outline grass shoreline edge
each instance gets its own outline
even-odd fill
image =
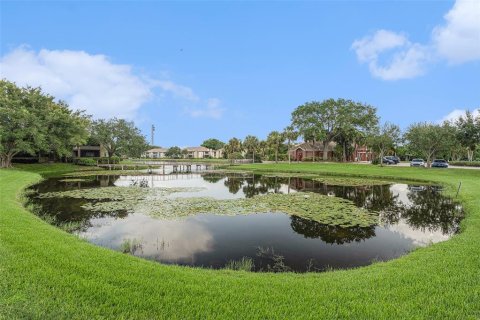
[[[474,244],[479,238],[472,229],[479,230],[480,202],[472,197],[479,194],[480,183],[471,180],[480,176],[468,172],[465,192],[460,197],[466,211],[460,234],[443,243],[417,250],[402,258],[361,268],[318,275],[258,275],[232,271],[216,271],[164,265],[121,255],[84,242],[45,223],[39,223],[38,219],[21,206],[21,196],[28,180],[31,184],[39,182],[42,176],[18,170],[0,171],[2,191],[2,213],[0,217],[0,274],[5,273],[7,279],[0,282],[0,316],[19,318],[62,317],[89,318],[102,317],[144,318],[191,317],[207,316],[215,318],[253,315],[260,318],[311,318],[320,313],[326,317],[426,317],[431,316],[454,317],[479,317],[479,287],[478,271],[480,251]],[[342,169],[328,165],[314,166],[308,165],[299,171],[318,170]],[[23,229],[37,231],[36,237],[24,231],[19,240],[12,231],[20,232],[19,222]],[[145,281],[145,273],[165,281]],[[132,273],[128,276],[115,269],[116,264]],[[371,171],[383,171],[379,169],[368,169],[366,175],[372,177]],[[71,251],[70,245],[79,250],[76,257]],[[449,192],[454,188],[444,178],[442,184],[447,183]],[[10,184],[6,189],[3,185],[6,175]],[[64,271],[63,275],[55,274],[54,269]],[[235,304],[239,299],[250,304]],[[11,200],[12,192],[16,192],[13,205]],[[153,295],[144,301],[146,293]],[[436,306],[426,304],[436,302]]]

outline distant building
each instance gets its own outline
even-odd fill
[[[184,149],[187,151],[186,158],[223,158],[223,149],[215,150],[201,146],[199,147],[188,147]],[[144,157],[149,158],[166,158],[166,152],[169,150],[165,148],[154,148],[146,151],[143,155]]]
[[[108,154],[105,148],[101,145],[87,145],[83,146],[78,146],[73,148],[72,153],[73,158],[86,157],[108,157]]]
[[[168,149],[164,148],[152,148],[154,149],[147,150],[144,154],[143,156],[147,158],[164,158],[166,157],[165,153],[166,153]]]
[[[187,147],[186,149],[188,153],[186,157],[189,158],[222,158],[223,156],[223,149],[215,150],[201,146],[199,147]]]
[[[292,160],[297,161],[311,161],[314,157],[317,159],[322,159],[323,157],[324,146],[323,142],[305,142],[295,145],[289,149],[290,156]],[[373,157],[373,153],[365,146],[355,146],[355,149],[348,161],[371,161]],[[337,144],[334,142],[330,142],[327,146],[327,160],[334,160],[335,158],[334,151]]]
[[[324,147],[323,142],[304,142],[293,146],[289,151],[291,159],[295,161],[308,161],[313,159],[314,156],[317,159],[321,159],[323,156]],[[334,149],[337,143],[330,142],[327,147],[327,160],[334,160]]]

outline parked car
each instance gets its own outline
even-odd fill
[[[448,168],[448,162],[446,160],[442,159],[437,159],[433,160],[431,167],[444,168]]]
[[[423,159],[412,159],[410,163],[410,166],[413,167],[425,167],[425,163]]]
[[[389,159],[393,161],[394,161],[395,164],[398,164],[400,162],[400,158],[399,158],[396,156],[386,156],[385,158]]]
[[[382,158],[382,162],[383,164],[392,165],[396,163],[392,160],[386,157],[384,157]]]

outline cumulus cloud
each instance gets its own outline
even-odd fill
[[[439,55],[445,58],[452,64],[457,64],[476,60],[480,60],[480,1],[476,0],[457,0],[452,9],[444,16],[445,24],[434,28],[432,35],[434,45]]]
[[[411,42],[406,35],[386,30],[378,30],[372,34],[354,41],[351,47],[355,52],[359,62],[368,64],[370,72],[374,77],[386,80],[393,80],[413,78],[424,74],[429,64],[434,60],[446,60],[451,64],[463,63],[480,59],[480,0],[457,0],[453,7],[445,16],[445,25],[438,26],[433,29],[430,42],[426,44]]]
[[[163,90],[171,93],[175,96],[179,97],[195,102],[199,101],[200,99],[193,91],[191,88],[181,85],[180,85],[168,80],[158,80],[153,82]]]
[[[220,119],[224,113],[225,109],[221,107],[221,101],[217,98],[211,98],[206,100],[206,107],[200,108],[197,107],[193,108],[185,108],[185,113],[191,116],[196,118],[199,117],[203,117],[216,119]]]
[[[352,49],[355,50],[358,60],[369,65],[369,69],[373,76],[385,80],[392,80],[412,78],[425,73],[425,63],[429,58],[429,54],[427,48],[417,43],[411,43],[405,35],[386,30],[377,30],[374,34],[355,41],[352,45]],[[390,61],[382,64],[380,61],[380,55],[388,51],[394,51]]]
[[[127,65],[114,64],[105,55],[92,55],[82,51],[56,50],[49,50],[43,49],[37,52],[21,46],[0,58],[0,76],[16,83],[21,86],[41,86],[44,91],[56,97],[67,101],[74,109],[82,109],[96,117],[110,117],[114,116],[132,118],[137,110],[152,97],[152,85],[146,80],[134,74],[131,67]]]
[[[442,119],[436,122],[441,123],[442,123],[446,121],[452,122],[456,121],[459,117],[465,117],[466,113],[467,110],[461,109],[456,109],[454,110],[442,118]],[[475,119],[475,117],[480,117],[480,108],[475,108],[477,109],[470,110]]]
[[[93,55],[83,51],[59,50],[50,50],[44,49],[37,51],[22,46],[0,57],[0,77],[16,82],[20,86],[40,86],[46,92],[59,99],[66,100],[73,109],[81,109],[97,118],[103,118],[118,117],[132,119],[136,117],[137,111],[157,93],[156,89],[180,99],[185,103],[190,105],[188,114],[193,117],[202,117],[221,118],[225,108],[220,107],[220,100],[215,98],[203,100],[189,87],[167,80],[152,79],[134,73],[130,65],[112,63],[107,56],[98,54]]]

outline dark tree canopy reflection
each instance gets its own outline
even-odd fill
[[[295,216],[291,216],[291,227],[296,233],[301,234],[306,238],[320,238],[325,242],[331,244],[343,244],[353,242],[359,242],[375,236],[375,226],[366,227],[358,227],[344,228],[344,227],[321,224],[315,221],[305,219]]]
[[[433,187],[425,187],[418,191],[412,191],[407,194],[408,199],[411,201],[411,205],[399,205],[397,212],[398,219],[400,218],[405,219],[410,226],[423,231],[427,230],[431,232],[436,231],[440,231],[444,234],[449,234],[457,231],[459,223],[464,214],[461,206],[450,198],[444,197]]]

